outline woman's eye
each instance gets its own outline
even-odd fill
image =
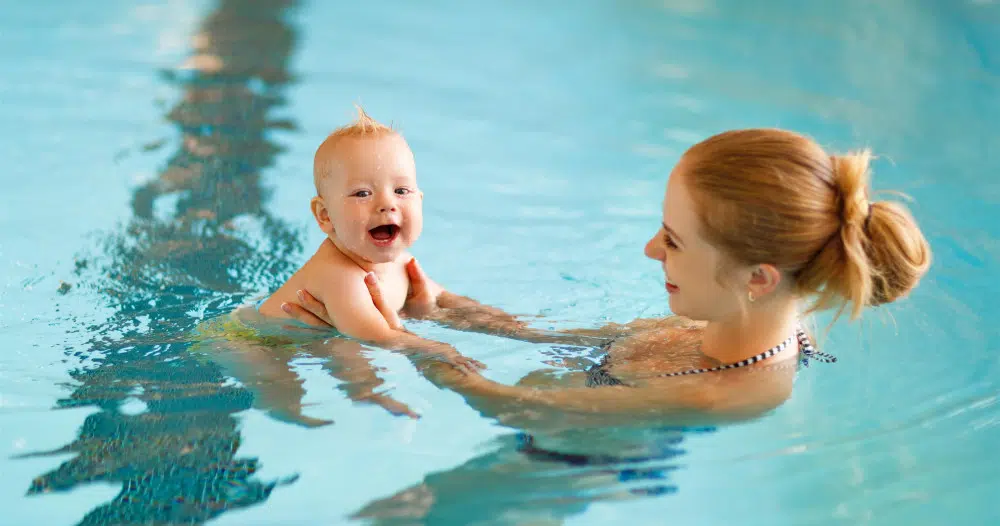
[[[678,248],[678,246],[669,235],[665,234],[664,237],[664,241],[665,243],[669,248],[676,249]]]

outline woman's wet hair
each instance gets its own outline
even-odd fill
[[[866,307],[893,302],[913,289],[931,265],[931,250],[915,220],[906,207],[893,201],[871,201],[869,183],[871,154],[867,150],[841,155],[831,155],[811,139],[789,131],[773,129],[748,129],[723,132],[693,146],[682,157],[680,171],[694,200],[706,238],[738,262],[749,264],[771,264],[782,270],[798,294],[816,298],[810,310],[838,308],[838,314],[849,306],[852,320]]]

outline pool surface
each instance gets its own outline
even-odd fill
[[[51,8],[40,2],[7,3],[0,21],[0,182],[0,523],[13,525],[194,524],[240,525],[303,524],[986,524],[1000,521],[1000,405],[1000,283],[1000,129],[1000,5],[990,0],[913,0],[820,2],[709,0],[552,1],[298,2],[291,0],[103,0]],[[803,369],[790,402],[750,424],[706,430],[584,433],[543,444],[479,415],[456,394],[433,387],[403,356],[375,349],[368,352],[384,391],[423,415],[417,422],[347,398],[352,387],[331,374],[329,360],[304,351],[287,355],[287,371],[301,381],[307,416],[335,423],[313,428],[284,422],[254,406],[254,394],[212,362],[192,357],[190,329],[276,287],[310,255],[322,238],[309,217],[312,151],[329,131],[353,118],[353,102],[402,130],[414,150],[425,201],[425,231],[413,250],[426,270],[447,288],[513,312],[540,315],[553,327],[587,326],[667,313],[659,265],[642,257],[642,245],[656,229],[665,177],[684,149],[712,133],[735,127],[780,126],[810,134],[835,151],[868,145],[876,152],[875,187],[904,191],[936,254],[932,272],[907,301],[868,312],[860,323],[838,322],[822,346],[840,360]],[[509,384],[549,361],[561,350],[417,323],[410,328],[488,364],[487,376]]]

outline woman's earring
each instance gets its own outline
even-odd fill
[[[748,291],[748,298],[751,303],[753,303],[755,300],[756,299],[752,291]]]

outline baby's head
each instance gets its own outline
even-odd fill
[[[415,242],[422,230],[422,195],[417,186],[414,157],[404,138],[394,130],[374,120],[358,107],[359,116],[356,122],[336,130],[319,146],[314,157],[314,178],[317,194],[311,201],[312,211],[320,227],[339,248],[372,263],[384,263],[394,260]]]

